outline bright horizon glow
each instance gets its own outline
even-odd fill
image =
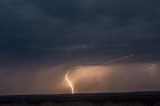
[[[123,60],[131,57],[134,57],[134,55],[129,55],[127,56],[122,57],[115,59],[114,59],[108,62],[107,65],[110,64]],[[73,84],[72,83],[68,77],[69,72],[67,72],[65,76],[65,80],[66,80],[71,89],[71,93],[74,94],[75,93]],[[87,75],[89,74],[84,74]],[[99,67],[98,66],[98,68],[99,68]],[[98,76],[98,73],[97,74]],[[104,73],[103,74],[104,76]],[[79,75],[80,75],[80,74],[79,73]]]

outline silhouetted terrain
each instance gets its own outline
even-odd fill
[[[94,93],[76,94],[62,94],[44,95],[16,95],[0,96],[0,106],[28,106],[26,105],[33,106],[39,106],[37,105],[44,106],[120,106],[118,105],[123,106],[149,106],[151,105],[156,106],[160,106],[160,92],[154,91],[156,92],[139,92],[121,93]]]

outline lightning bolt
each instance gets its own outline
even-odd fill
[[[134,57],[134,55],[127,55],[129,56],[125,56],[120,58],[114,59],[106,63],[108,65],[122,60],[132,57]]]
[[[74,94],[74,87],[72,83],[68,77],[69,73],[70,72],[66,73],[65,78],[69,85],[71,89],[71,93]]]

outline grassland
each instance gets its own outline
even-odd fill
[[[103,93],[85,94],[73,94],[75,95],[69,94],[49,95],[16,95],[0,96],[0,106],[160,106],[160,92],[134,92],[130,93]]]

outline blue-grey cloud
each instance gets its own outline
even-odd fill
[[[56,76],[61,75],[70,67],[76,65],[94,65],[96,64],[101,65],[110,60],[123,56],[133,54],[135,57],[126,61],[137,63],[142,62],[144,63],[149,61],[152,63],[159,61],[160,53],[160,33],[159,29],[160,25],[160,6],[159,8],[160,1],[158,0],[150,1],[152,0],[136,0],[132,1],[124,0],[75,0],[28,0],[0,0],[0,65],[1,85],[5,85],[0,90],[9,89],[12,85],[9,83],[11,79],[20,81],[22,79],[22,83],[28,82],[26,85],[18,85],[20,90],[20,88],[26,88],[32,85],[27,85],[29,81],[34,81],[33,86],[40,80],[45,82],[50,81],[50,79],[44,80],[40,78],[34,79],[37,74],[46,78],[46,76],[53,74],[55,82],[56,84]],[[45,76],[43,76],[48,66],[57,65],[61,65],[55,67],[62,67],[59,69],[53,69],[53,73],[48,72]],[[30,80],[27,81],[28,77],[21,78],[26,75],[30,75]],[[11,77],[5,81],[7,75]],[[115,76],[111,74],[111,80]],[[44,69],[43,71],[39,71],[40,69]],[[131,75],[135,73],[132,71]],[[15,73],[15,76],[11,75]],[[50,82],[50,88],[52,85]],[[30,87],[35,88],[37,87]]]
[[[145,1],[127,1],[123,0],[114,2],[109,0],[105,1],[105,0],[100,1],[94,0],[81,0],[75,1],[71,0],[67,1],[64,0],[58,1],[57,0],[53,1],[49,0],[45,1],[18,0],[14,1],[10,0],[1,0],[1,15],[0,19],[1,23],[0,27],[1,29],[0,33],[1,35],[1,52],[2,56],[6,55],[6,57],[11,58],[40,58],[51,58],[63,61],[63,59],[81,57],[90,57],[90,55],[101,56],[109,56],[131,54],[131,53],[145,58],[152,57],[148,59],[156,58],[159,54],[159,39],[160,9],[158,5],[159,1],[153,1],[155,2],[149,0]]]

